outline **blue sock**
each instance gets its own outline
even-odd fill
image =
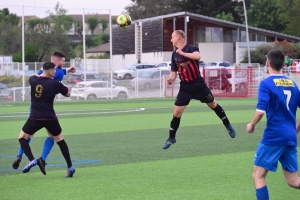
[[[22,157],[23,153],[23,151],[21,147],[20,147],[18,152],[18,156],[21,157]],[[28,140],[28,145],[30,143],[31,139],[32,138],[28,138],[27,142]]]
[[[256,194],[257,200],[269,200],[269,195],[267,186],[265,186],[261,188],[256,188]]]
[[[43,151],[42,152],[42,156],[41,156],[44,161],[46,161],[46,159],[50,152],[54,144],[54,140],[52,138],[48,137],[47,137],[44,143]]]

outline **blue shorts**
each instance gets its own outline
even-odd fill
[[[269,171],[276,172],[278,164],[278,160],[281,163],[282,167],[282,169],[291,173],[299,171],[298,170],[298,162],[297,147],[293,146],[275,146],[267,145],[260,143],[257,148],[254,160],[254,165],[262,167],[267,170]]]

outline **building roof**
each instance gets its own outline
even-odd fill
[[[143,19],[138,19],[133,21],[133,23],[138,22],[149,21],[157,19],[164,19],[178,17],[183,17],[188,16],[189,18],[201,21],[208,22],[215,24],[218,24],[223,26],[225,25],[228,27],[244,29],[246,29],[246,25],[233,22],[232,22],[202,15],[188,12],[178,12],[171,14],[163,15],[155,17]],[[300,42],[300,37],[290,35],[273,31],[268,30],[251,26],[248,26],[249,31],[261,32],[261,33],[269,35],[283,37],[289,40]],[[112,26],[116,26],[118,25],[114,25]]]
[[[109,42],[104,44],[103,44],[99,46],[91,48],[91,49],[86,50],[86,53],[94,53],[105,52],[109,52],[110,50],[110,44]]]

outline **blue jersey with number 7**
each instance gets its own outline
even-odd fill
[[[257,109],[266,113],[267,119],[267,123],[261,143],[269,145],[288,145],[297,146],[296,121],[296,113],[297,107],[300,107],[300,93],[298,87],[295,82],[288,78],[283,75],[278,74],[272,75],[262,81],[259,86],[258,97]]]

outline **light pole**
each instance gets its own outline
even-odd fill
[[[250,52],[249,35],[248,26],[247,17],[247,13],[246,9],[245,0],[239,0],[238,2],[242,1],[243,3],[244,13],[245,17],[246,29],[247,45],[248,49],[248,62],[250,65],[251,61]]]

